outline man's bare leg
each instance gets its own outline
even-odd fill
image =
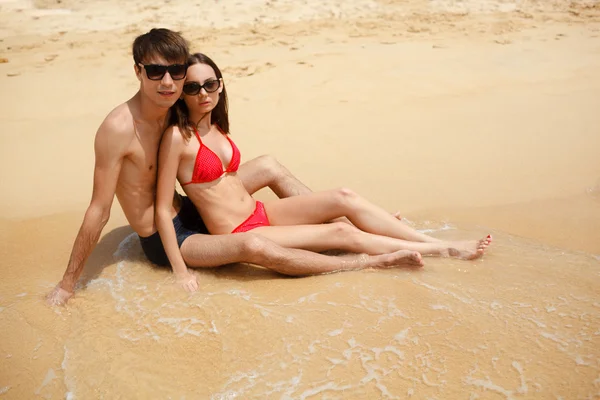
[[[223,235],[193,235],[186,239],[181,248],[182,255],[188,267],[211,267],[240,262],[256,264],[286,275],[298,276],[311,275],[344,270],[356,270],[368,268],[388,268],[400,265],[419,267],[423,265],[422,257],[418,252],[405,250],[375,256],[357,255],[338,257],[324,255],[304,250],[284,248],[264,237],[251,233],[242,233]]]
[[[248,193],[252,194],[263,188],[268,187],[280,198],[284,198],[311,193],[312,191],[292,174],[291,172],[276,160],[273,156],[267,155],[263,155],[241,164],[238,170],[238,174]]]

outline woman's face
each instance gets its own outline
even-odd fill
[[[219,95],[223,89],[222,81],[217,78],[214,70],[209,65],[200,63],[189,66],[187,73],[186,81],[184,85],[184,93],[183,97],[186,104],[191,113],[197,113],[204,114],[213,110],[219,102]]]

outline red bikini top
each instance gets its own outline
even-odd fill
[[[225,173],[237,171],[240,163],[241,155],[239,150],[229,136],[221,131],[230,143],[233,151],[231,159],[227,168],[225,169],[218,155],[202,143],[201,139],[196,129],[195,128],[194,132],[200,144],[200,147],[197,154],[194,167],[192,178],[189,182],[182,183],[182,186],[194,183],[204,183],[211,182],[219,178]]]

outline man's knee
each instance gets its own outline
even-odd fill
[[[266,251],[267,245],[267,239],[259,235],[254,234],[249,232],[241,233],[235,235],[243,236],[242,245],[242,250],[243,254],[252,258],[248,260],[251,261],[255,259],[264,257]]]
[[[276,179],[282,172],[282,166],[274,156],[267,154],[266,155],[262,155],[256,158],[257,165],[260,172],[268,176],[272,179]]]

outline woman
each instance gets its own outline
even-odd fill
[[[229,136],[229,127],[226,92],[220,70],[211,59],[197,52],[190,59],[182,97],[174,107],[170,126],[165,133],[160,146],[156,206],[156,219],[159,232],[174,272],[180,276],[187,274],[186,264],[194,267],[194,260],[182,258],[169,213],[177,178],[190,200],[194,203],[211,234],[223,234],[249,231],[267,237],[281,246],[316,251],[336,249],[359,253],[383,254],[405,249],[429,255],[448,256],[471,259],[480,257],[491,241],[490,235],[482,240],[458,242],[445,242],[415,231],[382,209],[374,205],[347,189],[341,189],[275,200],[264,204],[254,200],[244,187],[236,172],[240,162],[240,152]],[[323,224],[340,217],[347,217],[354,226],[343,222]],[[196,279],[190,274],[189,279]]]

